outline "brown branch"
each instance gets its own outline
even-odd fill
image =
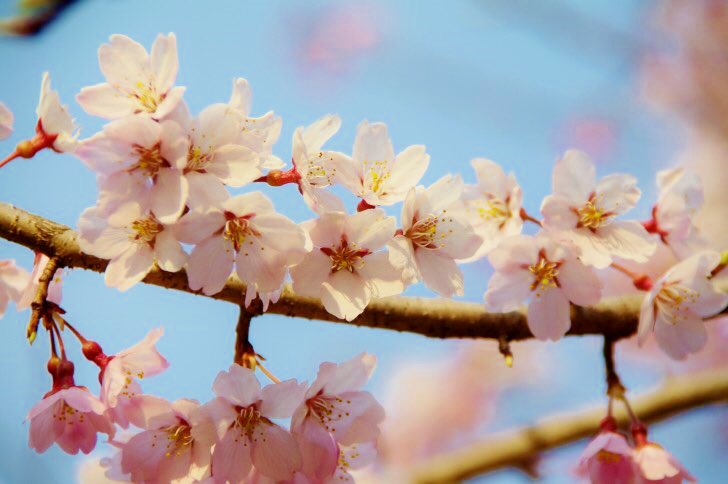
[[[426,336],[444,338],[485,338],[514,341],[532,338],[523,312],[500,313],[487,313],[482,304],[404,297],[392,297],[371,302],[365,311],[349,324],[416,333]],[[104,272],[108,261],[82,253],[76,240],[77,233],[68,227],[27,212],[6,203],[0,202],[0,237],[57,258],[62,266]],[[637,295],[605,301],[593,307],[572,307],[572,323],[569,335],[602,334],[616,340],[631,336],[636,331],[641,297]],[[270,304],[267,312],[287,316],[341,323],[348,323],[329,314],[318,299],[298,296],[287,285],[278,302]],[[185,271],[170,273],[155,268],[143,279],[145,283],[200,295],[202,292],[189,290]],[[209,297],[238,304],[242,304],[245,285],[233,275],[220,292]],[[248,309],[255,314],[262,310],[258,301]]]
[[[255,352],[249,340],[249,334],[250,326],[253,315],[241,304],[236,330],[236,338],[235,345],[234,362],[240,365],[250,368],[255,368]],[[250,360],[252,354],[252,362]]]
[[[50,258],[45,266],[43,271],[40,276],[38,282],[38,287],[34,299],[31,304],[31,314],[29,322],[27,326],[26,335],[28,341],[32,344],[36,337],[39,323],[42,318],[50,318],[50,311],[57,308],[49,308],[49,305],[55,305],[47,300],[50,285],[59,267],[57,258]]]
[[[532,426],[495,435],[465,448],[431,458],[412,473],[412,481],[419,484],[456,482],[504,467],[512,466],[517,467],[539,453],[593,435],[598,431],[599,423],[605,414],[604,407],[546,419]],[[724,370],[708,370],[703,372],[668,378],[658,389],[632,400],[635,413],[645,422],[654,422],[697,407],[718,403],[728,403],[728,373]],[[613,414],[623,428],[629,423],[629,416],[621,408]]]

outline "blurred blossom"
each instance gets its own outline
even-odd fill
[[[389,382],[390,392],[384,402],[387,415],[380,439],[380,461],[384,475],[392,477],[413,465],[424,461],[432,456],[458,447],[476,439],[482,434],[480,431],[496,414],[498,396],[508,387],[532,381],[548,371],[548,363],[542,346],[532,342],[518,343],[515,349],[515,362],[513,368],[507,368],[502,356],[493,342],[468,342],[455,347],[450,358],[406,364],[394,372]]]
[[[381,20],[388,18],[389,14],[384,6],[365,3],[334,4],[317,9],[307,8],[301,9],[287,19],[287,29],[291,34],[289,47],[291,56],[297,64],[297,68],[305,75],[315,75],[319,73],[331,77],[340,77],[349,74],[359,61],[381,44],[386,28],[386,23]]]
[[[568,120],[561,126],[557,128],[556,137],[557,150],[564,151],[569,148],[577,148],[594,156],[597,162],[603,161],[613,153],[617,147],[619,140],[618,126],[611,120],[595,116],[576,116]]]

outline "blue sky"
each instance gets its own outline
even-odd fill
[[[357,1],[354,6],[374,19],[375,44],[332,65],[322,65],[300,55],[302,45],[317,29],[325,35],[333,1],[281,1],[81,0],[38,38],[0,38],[0,99],[16,113],[16,134],[0,146],[5,152],[32,133],[41,74],[46,70],[88,137],[104,123],[85,114],[72,100],[81,87],[102,81],[95,51],[112,33],[123,33],[148,46],[159,32],[177,33],[181,69],[176,84],[187,86],[186,99],[194,113],[211,103],[228,100],[233,79],[245,76],[253,86],[253,114],[273,109],[284,118],[283,133],[274,153],[289,160],[292,130],[327,113],[339,113],[344,128],[328,146],[350,151],[356,126],[362,119],[387,122],[397,151],[411,144],[426,144],[433,161],[422,183],[429,184],[448,172],[461,172],[467,181],[473,180],[468,160],[476,156],[490,157],[515,173],[524,190],[526,208],[537,213],[541,198],[549,192],[552,163],[567,145],[593,146],[573,135],[570,125],[589,123],[608,128],[608,146],[596,154],[599,172],[627,171],[637,176],[645,195],[637,215],[648,214],[656,170],[669,164],[680,141],[669,123],[652,115],[638,96],[636,75],[639,57],[650,41],[643,33],[648,11],[640,0],[582,2],[559,0],[534,9],[528,1],[384,2]],[[172,365],[165,374],[145,382],[145,390],[173,399],[183,396],[207,400],[214,375],[231,364],[237,308],[229,304],[141,285],[123,294],[104,286],[100,275],[76,270],[66,277],[63,305],[74,324],[111,354],[140,340],[151,327],[164,326],[166,333],[159,346]],[[389,372],[401,362],[445,357],[457,343],[370,329],[266,315],[253,321],[252,341],[277,375],[311,381],[321,361],[340,361],[365,350],[377,354],[380,364],[370,387],[375,393],[385,387]],[[0,418],[0,482],[73,482],[79,460],[52,449],[40,457],[27,448],[25,414],[50,386],[44,369],[48,344],[43,337],[30,349],[23,338],[27,314],[10,311],[1,322],[0,359],[5,366],[5,400]],[[96,200],[94,176],[74,157],[43,153],[31,161],[17,160],[0,172],[0,199],[74,227],[80,212]],[[539,416],[602,401],[601,361],[595,357],[596,338],[564,341],[550,348],[562,374],[548,391],[541,387],[513,391],[495,426],[500,428],[532,421]],[[722,452],[716,435],[704,435],[726,412],[703,410],[656,427],[654,434],[706,482],[718,478]],[[270,193],[279,210],[298,221],[311,217],[291,186]],[[485,263],[466,266],[466,300],[479,301],[488,279]],[[554,471],[548,482],[563,482],[566,467],[579,451],[574,446],[555,452],[544,468]],[[0,242],[0,258],[15,258],[29,268],[33,254],[8,242]],[[650,385],[657,375],[634,368],[624,378],[636,389]],[[96,369],[78,360],[76,380],[96,390]],[[526,479],[512,470],[480,478],[477,482],[522,482]],[[701,434],[704,444],[697,446],[684,436]],[[431,295],[417,286],[409,294]],[[0,6],[0,13],[10,13],[9,1]]]

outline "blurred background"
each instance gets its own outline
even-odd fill
[[[46,10],[44,0],[24,0],[25,11],[13,0],[0,0],[5,36],[0,37],[0,98],[16,115],[14,136],[0,145],[3,157],[21,140],[32,136],[41,74],[46,70],[87,137],[100,129],[104,122],[86,115],[73,100],[80,88],[103,81],[96,59],[97,48],[113,33],[124,33],[149,48],[157,33],[176,32],[181,66],[176,85],[187,86],[186,100],[194,113],[213,102],[227,102],[233,79],[247,77],[253,88],[253,116],[273,109],[284,118],[283,133],[273,152],[287,161],[293,129],[328,113],[339,113],[344,126],[328,147],[349,152],[357,124],[364,119],[387,122],[397,152],[410,144],[426,144],[433,161],[422,183],[429,184],[448,172],[460,172],[468,183],[475,180],[468,161],[476,155],[491,158],[517,174],[529,213],[537,213],[542,197],[550,192],[552,163],[568,147],[582,148],[595,158],[600,175],[621,170],[638,176],[644,196],[634,216],[647,219],[655,196],[655,172],[681,162],[698,171],[706,185],[706,209],[700,221],[715,247],[725,249],[728,241],[725,219],[728,145],[728,6],[725,1],[695,0],[690,2],[475,0],[446,2],[386,1],[94,0],[65,1],[58,12]],[[399,482],[408,468],[435,454],[467,444],[493,431],[529,424],[541,417],[605,403],[600,338],[567,338],[556,344],[514,343],[515,368],[506,368],[494,342],[441,341],[408,334],[266,315],[253,321],[252,341],[278,377],[312,381],[321,361],[343,361],[365,350],[378,356],[379,366],[368,388],[388,407],[380,463],[366,474],[370,482]],[[65,277],[63,305],[72,323],[111,354],[140,340],[151,327],[164,326],[165,335],[158,346],[172,364],[166,373],[143,382],[145,391],[169,398],[210,399],[213,377],[232,362],[236,311],[233,305],[139,284],[125,294],[105,287],[99,274],[74,270]],[[24,337],[28,314],[9,311],[1,322],[0,363],[4,368],[0,426],[0,483],[77,483],[84,456],[70,457],[54,447],[41,456],[28,449],[26,412],[51,386],[45,368],[48,350],[45,338],[29,348]],[[16,160],[0,172],[0,199],[73,227],[82,210],[96,202],[95,177],[76,158],[44,152],[31,161]],[[705,483],[725,482],[728,445],[728,411],[724,407],[699,409],[654,426],[651,434]],[[671,363],[652,348],[638,350],[630,341],[618,344],[618,368],[633,395],[656,384],[663,375],[728,364],[724,350],[728,337],[725,323],[715,323],[710,347],[684,364]],[[543,482],[568,482],[584,441],[546,454],[535,466]],[[311,217],[291,186],[268,192],[280,211],[299,222]],[[490,272],[486,261],[465,265],[467,301],[481,301]],[[30,270],[34,255],[25,249],[0,240],[0,259],[13,258]],[[505,470],[477,478],[471,482],[521,483],[532,479],[519,470]],[[77,382],[97,391],[96,369],[77,357]],[[431,297],[420,285],[407,294]],[[97,457],[109,449],[99,445]]]

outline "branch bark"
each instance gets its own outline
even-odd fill
[[[361,315],[348,324],[415,333],[430,337],[447,338],[484,338],[513,341],[532,338],[523,312],[488,313],[481,304],[405,297],[392,297],[373,301]],[[78,245],[76,232],[70,228],[0,201],[0,237],[57,258],[60,266],[103,272],[107,264],[106,260],[82,253]],[[605,301],[593,307],[572,307],[572,324],[568,335],[603,335],[615,340],[631,336],[636,331],[641,296],[631,296]],[[271,304],[266,312],[295,317],[341,323],[348,323],[329,314],[318,299],[298,296],[286,285],[278,302]],[[204,296],[201,292],[189,289],[185,270],[172,274],[155,267],[144,279],[145,283]],[[208,297],[242,305],[245,286],[234,274],[219,293]],[[262,310],[257,300],[250,309],[255,314]]]
[[[604,407],[550,418],[529,427],[498,434],[459,450],[432,458],[413,472],[411,481],[419,484],[456,482],[507,466],[519,467],[529,462],[539,453],[593,435],[598,431],[599,423],[606,413]],[[718,403],[728,403],[728,372],[719,369],[669,378],[655,391],[631,400],[634,411],[643,422],[654,422],[697,407]],[[614,416],[623,428],[628,424],[629,418],[622,405],[615,409]]]

